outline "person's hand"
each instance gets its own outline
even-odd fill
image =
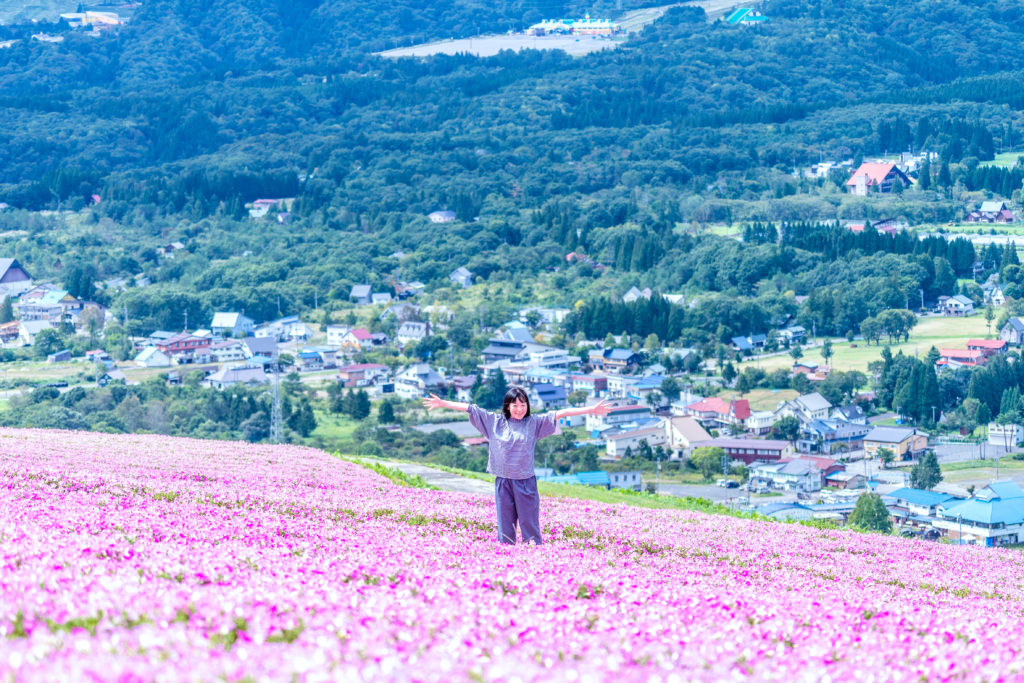
[[[590,413],[596,415],[605,416],[611,411],[611,407],[604,398],[592,407],[591,406]]]
[[[434,394],[430,394],[428,398],[424,398],[422,401],[424,406],[428,412],[434,409],[443,407],[444,400]]]

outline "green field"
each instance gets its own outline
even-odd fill
[[[1024,150],[1013,151],[997,154],[993,160],[981,162],[978,166],[994,166],[1004,168],[1009,168],[1014,166],[1020,157],[1024,156]]]
[[[909,341],[889,345],[894,355],[900,351],[907,355],[924,357],[933,345],[937,348],[965,348],[967,339],[987,337],[988,328],[983,313],[966,318],[928,317],[919,319],[917,324],[911,332]],[[867,373],[869,363],[880,359],[882,349],[886,344],[886,338],[882,337],[880,344],[867,345],[864,341],[851,342],[832,340],[833,356],[830,363],[834,369],[845,371],[856,370]],[[786,353],[756,360],[758,366],[767,370],[793,367],[793,358]],[[801,360],[809,360],[825,364],[821,351],[821,342],[817,341],[815,347],[805,349]],[[744,364],[755,362],[746,360]]]

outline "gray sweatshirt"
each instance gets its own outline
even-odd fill
[[[554,411],[537,416],[532,414],[522,420],[510,418],[506,419],[503,414],[486,411],[475,405],[470,405],[468,413],[471,424],[488,440],[488,450],[489,454],[487,471],[498,477],[513,479],[527,479],[534,476],[534,454],[536,442],[540,439],[559,432]]]

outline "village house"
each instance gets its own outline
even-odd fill
[[[136,357],[134,363],[140,367],[152,368],[157,367],[170,367],[172,363],[171,357],[155,346],[150,346],[143,349]]]
[[[951,494],[905,487],[890,492],[885,496],[893,501],[888,505],[896,522],[912,526],[930,525],[934,520],[940,506],[950,505],[959,500]]]
[[[438,373],[429,365],[425,363],[417,363],[409,366],[398,373],[395,379],[395,393],[401,397],[414,399],[421,398],[432,392],[435,393],[444,389],[445,383],[444,377]]]
[[[1024,442],[1024,426],[1013,423],[1003,423],[989,422],[987,429],[987,441],[990,445],[1002,447],[1008,450],[1015,448],[1019,443]]]
[[[262,218],[267,216],[271,210],[275,210],[279,212],[290,212],[296,198],[261,198],[245,205],[248,210],[251,218]]]
[[[603,396],[607,391],[607,376],[596,374],[568,373],[562,377],[563,386],[568,392],[583,391],[590,398]]]
[[[923,454],[927,448],[928,435],[915,428],[891,427],[874,427],[864,438],[863,445],[866,457],[874,459],[878,457],[878,449],[887,448],[892,451],[896,459],[914,459]]]
[[[912,184],[910,178],[893,163],[877,163],[865,162],[856,170],[846,184],[847,189],[850,194],[861,196],[866,196],[870,193],[892,193],[898,181],[905,188]]]
[[[745,424],[746,431],[753,435],[763,435],[769,433],[777,420],[774,410],[764,410],[762,411],[752,411]]]
[[[990,546],[997,546],[1024,542],[1024,491],[1014,481],[1004,480],[990,483],[976,492],[972,498],[947,502],[940,505],[937,510],[937,519],[931,523],[933,527],[942,531],[950,538],[958,542]]]
[[[704,442],[713,440],[711,436],[701,425],[694,416],[674,416],[665,420],[666,438],[666,443],[672,459],[688,458],[691,454],[694,447]]]
[[[707,429],[716,429],[731,425],[736,425],[743,428],[751,414],[749,403],[746,399],[741,399],[730,401],[717,397],[710,397],[685,406],[683,414],[695,416]]]
[[[160,351],[172,358],[179,364],[188,363],[203,363],[210,362],[211,358],[210,352],[211,338],[207,336],[199,336],[186,332],[182,332],[155,344]]]
[[[795,417],[805,424],[817,420],[826,420],[833,405],[818,392],[808,394],[802,395],[792,400],[780,403],[775,412],[776,421],[786,416],[791,416]]]
[[[972,223],[1010,223],[1014,222],[1015,218],[1013,211],[1003,201],[983,201],[979,209],[969,212],[965,218],[965,222]]]
[[[652,295],[652,290],[649,288],[645,288],[641,290],[634,286],[633,286],[623,295],[622,299],[624,303],[631,303],[641,298],[650,299]]]
[[[1008,348],[1008,344],[1006,340],[1000,339],[969,339],[966,344],[968,349],[980,351],[986,359],[998,355],[1004,354]]]
[[[391,373],[386,365],[373,363],[343,365],[337,369],[337,379],[345,388],[356,387],[362,387],[386,383]]]
[[[1000,339],[1007,341],[1010,344],[1017,346],[1024,344],[1024,321],[1017,317],[1013,317],[1006,322],[1000,330]]]
[[[300,369],[307,371],[311,371],[336,368],[337,363],[337,356],[338,350],[332,347],[322,346],[302,348],[296,356]]]
[[[641,442],[646,442],[649,447],[653,448],[666,443],[666,433],[664,428],[660,423],[645,425],[636,429],[616,433],[605,436],[606,452],[607,457],[618,460],[625,456],[627,448],[634,453],[641,447]]]
[[[24,321],[19,321],[18,330],[18,340],[21,345],[26,346],[30,346],[34,344],[37,335],[42,331],[48,329],[54,329],[52,324],[47,320],[36,320]]]
[[[349,326],[343,325],[336,325],[332,324],[326,326],[327,343],[329,346],[340,347],[345,334],[351,329]]]
[[[827,486],[839,489],[849,489],[853,490],[865,488],[867,485],[867,480],[862,474],[846,471],[840,471],[825,476],[825,484]]]
[[[966,367],[973,367],[984,365],[986,361],[985,353],[981,350],[957,349],[944,349],[939,350],[940,356],[936,363],[936,367],[949,367],[953,368]]]
[[[33,284],[32,278],[16,259],[10,258],[0,259],[0,301],[4,297],[16,297],[22,293],[32,288]]]
[[[629,372],[636,368],[643,360],[641,355],[629,349],[622,349],[616,348],[612,349],[589,350],[588,355],[588,363],[596,370],[605,372],[622,373]]]
[[[229,312],[216,312],[213,317],[210,328],[213,334],[225,337],[231,337],[236,338],[251,335],[254,331],[255,327],[254,323],[255,321],[241,313]]]
[[[212,342],[210,346],[210,355],[213,362],[222,363],[241,361],[246,358],[246,346],[242,340],[233,338],[217,342]]]
[[[10,343],[19,338],[21,320],[13,320],[6,323],[0,323],[0,343]]]
[[[39,320],[49,320],[53,325],[58,325],[63,322],[73,322],[73,314],[83,309],[83,302],[62,289],[50,289],[42,292],[39,297],[22,297],[14,306],[19,318],[24,321]]]
[[[247,337],[242,339],[243,351],[247,360],[252,360],[258,358],[264,358],[273,361],[277,361],[279,353],[277,339],[269,337]]]
[[[638,471],[627,471],[623,472],[608,472],[610,488],[629,489],[638,492],[642,491],[642,472]]]
[[[351,329],[342,337],[340,345],[344,348],[357,351],[371,348],[373,345],[373,336],[369,331],[364,328]]]
[[[207,386],[221,390],[237,385],[256,386],[269,383],[269,378],[262,367],[233,367],[218,370],[204,379],[201,383]]]
[[[621,405],[619,406],[612,406],[608,414],[604,415],[589,414],[585,416],[586,431],[595,435],[610,428],[615,427],[651,417],[652,413],[649,407],[641,405]]]
[[[974,305],[971,299],[963,295],[957,295],[946,298],[942,305],[942,314],[948,317],[966,317],[974,314]]]
[[[465,267],[463,266],[458,268],[449,275],[449,280],[464,288],[467,288],[471,286],[473,282],[473,274]]]
[[[830,416],[832,420],[846,422],[861,425],[868,425],[868,416],[859,405],[853,404],[844,406],[840,406],[833,409]]]
[[[800,437],[798,441],[798,449],[802,452],[831,454],[848,452],[862,449],[864,437],[872,430],[871,426],[833,420],[811,420],[802,426]]]
[[[763,484],[768,487],[794,491],[812,492],[821,490],[823,482],[823,475],[816,463],[808,459],[798,458],[797,459],[753,465],[750,469],[750,481],[752,488]]]
[[[768,462],[791,458],[795,452],[792,444],[788,441],[774,440],[727,438],[718,438],[696,445],[700,447],[715,447],[722,448],[730,459],[743,461],[747,465],[757,462]]]
[[[396,332],[395,337],[398,344],[404,347],[409,344],[421,341],[429,336],[431,331],[429,322],[423,322],[407,321],[402,323]]]
[[[567,406],[567,396],[564,388],[548,383],[533,384],[530,388],[530,400],[531,406],[536,406],[536,410],[556,410]]]
[[[435,211],[428,214],[428,219],[432,223],[446,223],[455,221],[457,217],[454,211],[447,210],[438,210],[440,211]]]

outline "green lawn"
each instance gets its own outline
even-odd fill
[[[894,355],[900,351],[907,355],[924,357],[933,345],[937,348],[965,348],[967,340],[973,338],[987,338],[988,328],[983,313],[966,318],[928,317],[919,319],[917,324],[911,332],[909,342],[900,342],[890,346]],[[883,337],[880,344],[868,345],[862,341],[855,342],[855,347],[845,340],[832,342],[833,356],[830,363],[834,369],[845,371],[854,370],[866,372],[870,362],[880,359],[881,351],[887,340]],[[769,370],[792,367],[793,358],[786,354],[761,359],[757,362],[759,367]],[[805,348],[802,359],[825,364],[821,351],[821,341],[813,348]],[[745,360],[744,364],[754,362]]]
[[[331,414],[314,407],[314,415],[318,423],[310,438],[319,438],[333,443],[351,441],[353,433],[360,423],[342,415]]]
[[[766,410],[775,410],[780,402],[794,399],[798,396],[798,392],[788,389],[783,390],[757,389],[741,396],[736,392],[732,392],[732,399],[744,398],[748,400],[750,404],[751,410],[757,411]]]
[[[1019,157],[1024,156],[1024,150],[1013,151],[997,154],[993,160],[981,162],[978,166],[994,166],[1004,168],[1012,168],[1017,162]]]

